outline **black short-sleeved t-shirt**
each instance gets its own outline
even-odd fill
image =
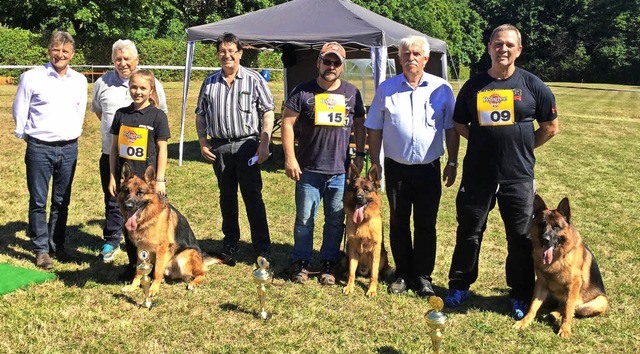
[[[135,110],[133,104],[129,106],[121,108],[116,111],[111,128],[111,134],[118,136],[118,153],[116,177],[120,175],[121,168],[125,161],[129,163],[136,175],[143,178],[147,166],[150,165],[157,169],[157,152],[156,141],[170,139],[170,131],[167,117],[165,113],[154,106],[150,105],[141,110]],[[145,135],[147,141],[144,143]]]
[[[298,139],[297,158],[301,169],[312,172],[326,174],[342,174],[346,172],[347,151],[354,117],[364,117],[365,111],[361,95],[357,87],[342,80],[340,85],[335,91],[327,91],[319,86],[315,79],[297,86],[287,100],[285,106],[299,113],[297,124],[300,130],[300,134]]]
[[[504,80],[496,80],[485,72],[473,77],[464,84],[457,97],[453,118],[456,123],[469,124],[469,137],[466,154],[464,159],[462,184],[483,184],[525,182],[534,178],[535,158],[534,154],[535,134],[534,120],[541,122],[548,122],[557,118],[555,99],[550,89],[536,76],[517,67],[512,76]]]

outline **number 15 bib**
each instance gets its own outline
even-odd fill
[[[509,89],[504,90],[494,90],[479,92],[477,96],[477,107],[478,119],[480,126],[489,126],[512,125],[514,124],[514,99],[513,90]]]
[[[346,118],[346,103],[344,95],[323,93],[325,94],[317,94],[315,97],[315,125],[332,126],[345,126],[347,121]]]
[[[124,126],[124,125],[120,127],[118,140],[119,156],[126,159],[133,160],[146,160],[147,156],[148,129],[137,127],[139,128]]]

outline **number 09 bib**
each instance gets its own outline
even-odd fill
[[[513,91],[509,89],[510,90],[495,90],[479,92],[477,96],[477,107],[478,119],[480,126],[489,126],[512,125],[514,124],[514,98]]]
[[[346,103],[344,95],[334,94],[328,94],[317,94],[315,97],[315,125],[332,126],[344,126],[347,124],[346,113]]]
[[[139,128],[124,126],[123,124],[120,129],[118,140],[119,154],[120,157],[131,160],[146,160],[147,156],[148,129],[137,127]]]

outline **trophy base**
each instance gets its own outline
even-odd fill
[[[264,311],[261,312],[257,313],[256,313],[254,317],[258,319],[267,320],[271,318],[272,317],[272,313]]]

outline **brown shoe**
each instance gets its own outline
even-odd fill
[[[37,256],[36,261],[36,265],[40,268],[45,270],[49,270],[53,268],[53,263],[48,253],[38,253]]]

